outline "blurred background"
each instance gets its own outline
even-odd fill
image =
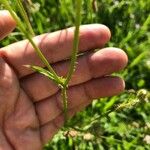
[[[83,0],[82,20],[82,24],[100,23],[108,26],[112,33],[112,37],[110,41],[106,46],[112,46],[121,48],[128,54],[129,60],[128,66],[122,71],[116,74],[126,80],[126,91],[121,95],[108,98],[103,98],[99,100],[94,100],[92,104],[83,111],[79,113],[72,119],[68,123],[65,127],[61,129],[57,135],[45,146],[44,150],[122,150],[150,150],[150,0]],[[74,18],[75,14],[74,9],[74,0],[23,0],[31,22],[35,32],[38,35],[47,32],[51,32],[69,27],[74,25]],[[16,29],[10,36],[1,42],[0,46],[4,46],[17,41],[23,39],[22,34]]]

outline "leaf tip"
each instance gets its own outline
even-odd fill
[[[32,68],[31,65],[22,65],[27,68]]]

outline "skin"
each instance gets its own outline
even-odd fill
[[[54,136],[63,125],[64,121],[64,118],[62,110],[63,108],[59,88],[51,81],[41,75],[36,73],[31,70],[24,67],[25,64],[32,64],[42,66],[44,67],[30,44],[25,40],[7,46],[0,49],[0,150],[41,150],[43,145]],[[76,112],[81,110],[91,103],[94,98],[113,96],[122,92],[125,87],[124,81],[118,77],[111,76],[112,72],[117,72],[125,67],[127,63],[127,57],[123,50],[116,48],[102,48],[110,39],[111,34],[109,30],[106,26],[98,24],[94,24],[92,25],[87,25],[81,26],[80,35],[80,42],[79,46],[80,52],[84,52],[84,55],[80,56],[79,55],[77,68],[71,80],[68,92],[68,101],[69,109],[68,113],[71,118]],[[41,35],[34,38],[35,41],[39,46],[57,73],[62,76],[66,75],[68,69],[69,63],[68,59],[71,53],[73,37],[73,28],[69,28],[69,29]],[[0,11],[0,40],[5,37],[15,28],[16,24],[7,11]],[[93,53],[92,49],[99,49],[99,51]]]

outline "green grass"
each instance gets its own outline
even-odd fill
[[[101,23],[106,25],[112,30],[112,36],[111,41],[106,45],[122,48],[128,54],[129,60],[128,67],[118,75],[123,76],[126,82],[126,90],[134,89],[136,93],[141,89],[145,89],[148,94],[147,98],[142,95],[142,97],[138,97],[132,93],[126,92],[118,96],[96,100],[88,107],[83,111],[79,113],[72,119],[68,123],[69,128],[63,128],[53,139],[50,143],[45,146],[45,150],[94,150],[108,150],[149,150],[150,148],[150,144],[144,141],[145,136],[150,135],[150,52],[150,0],[101,0],[97,0],[98,11],[94,11],[91,4],[92,0],[84,0],[82,15],[83,19],[82,24],[95,23]],[[60,29],[72,26],[74,23],[75,14],[72,10],[74,6],[74,0],[33,0],[34,4],[27,6],[28,10],[28,13],[32,15],[31,21],[36,34],[40,34],[46,32],[51,32]],[[9,37],[1,42],[1,46],[20,40],[22,36],[17,30]],[[140,99],[140,103],[136,103],[136,104],[127,108],[109,113],[109,110],[114,110],[120,103],[131,103],[138,98]],[[69,134],[65,134],[67,130],[71,131],[76,130],[74,137]],[[86,136],[90,133],[91,138],[87,139]]]

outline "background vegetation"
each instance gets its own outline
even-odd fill
[[[83,19],[82,24],[97,23],[101,23],[106,25],[112,30],[112,36],[111,40],[107,45],[121,48],[125,50],[129,58],[129,63],[126,69],[118,74],[124,78],[126,82],[126,92],[118,96],[93,101],[93,103],[83,111],[77,114],[74,118],[69,121],[68,126],[63,128],[53,139],[50,143],[45,146],[45,150],[99,150],[149,150],[150,148],[150,0],[98,0],[93,3],[93,0],[83,0],[83,8],[82,15]],[[37,35],[45,32],[51,32],[60,29],[72,26],[74,23],[74,0],[31,0],[24,0],[25,5],[28,12],[31,17],[30,20]],[[19,40],[22,38],[21,33],[16,30],[9,37],[1,42],[1,47]],[[116,112],[115,110],[119,105],[119,108]]]

